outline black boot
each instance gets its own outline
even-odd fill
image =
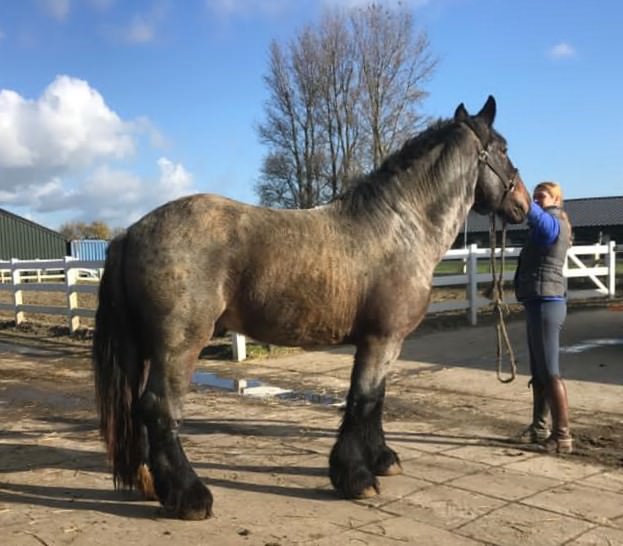
[[[532,380],[530,383],[532,390],[533,399],[532,416],[532,422],[522,433],[520,439],[523,443],[540,443],[547,439],[550,435],[550,431],[547,425],[547,418],[549,411],[546,394],[544,386]]]
[[[573,450],[573,443],[569,427],[567,389],[562,379],[558,376],[554,376],[549,383],[547,393],[552,415],[552,432],[543,445],[545,450],[549,452],[564,453],[571,453]]]

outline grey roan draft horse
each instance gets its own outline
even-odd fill
[[[401,470],[398,454],[386,445],[382,424],[385,378],[391,364],[397,359],[404,339],[421,321],[428,305],[434,268],[453,242],[469,210],[497,214],[513,224],[524,220],[531,200],[507,153],[506,140],[492,128],[497,105],[490,96],[479,113],[471,117],[461,103],[451,120],[440,121],[406,143],[404,147],[330,205],[311,210],[288,211],[254,207],[213,195],[194,195],[171,202],[146,215],[110,244],[99,294],[94,343],[95,381],[101,431],[112,461],[115,486],[141,489],[146,475],[168,514],[184,519],[202,519],[212,515],[213,497],[186,459],[178,434],[182,418],[182,402],[199,354],[215,331],[232,330],[271,344],[297,346],[352,344],[356,349],[345,414],[329,459],[329,479],[344,498],[362,498],[379,492],[377,476],[398,474]]]

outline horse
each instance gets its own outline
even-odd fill
[[[497,104],[491,95],[477,115],[470,115],[462,102],[452,118],[437,121],[389,156],[376,170],[355,181],[350,189],[328,205],[306,210],[280,210],[249,205],[211,194],[197,194],[169,202],[147,214],[110,243],[100,286],[93,344],[94,377],[100,429],[111,461],[115,488],[144,489],[151,485],[166,514],[191,521],[212,516],[213,497],[187,460],[179,436],[183,413],[183,398],[200,353],[215,331],[231,330],[269,344],[306,347],[348,344],[356,348],[344,415],[329,457],[329,479],[339,495],[350,500],[379,494],[378,477],[401,473],[400,456],[386,444],[382,421],[386,373],[399,355],[404,338],[420,324],[429,303],[434,269],[455,239],[470,209],[499,216],[511,224],[525,220],[531,198],[507,153],[506,139],[493,128]]]

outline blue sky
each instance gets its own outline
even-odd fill
[[[267,69],[269,42],[274,39],[284,43],[306,24],[316,22],[324,7],[363,5],[363,0],[11,0],[0,3],[0,206],[56,229],[64,221],[101,219],[113,226],[124,226],[152,208],[179,195],[198,191],[217,193],[255,204],[253,189],[266,148],[259,143],[255,128],[263,119],[263,104],[268,96],[262,79]],[[424,115],[448,118],[461,101],[474,113],[491,93],[498,101],[497,129],[507,137],[511,156],[529,187],[546,178],[560,181],[568,198],[623,195],[623,115],[622,110],[623,3],[618,0],[403,0],[414,12],[416,24],[429,34],[432,53],[439,57],[438,68],[426,87],[430,94],[422,106]]]

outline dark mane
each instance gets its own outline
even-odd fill
[[[414,137],[406,141],[402,147],[388,156],[376,170],[355,180],[350,188],[336,199],[341,211],[357,216],[362,214],[373,215],[375,210],[386,210],[386,205],[392,206],[397,199],[404,200],[407,192],[428,192],[437,181],[437,176],[430,177],[429,167],[432,162],[437,164],[438,169],[447,163],[443,157],[430,152],[442,142],[453,143],[459,140],[454,119],[442,119],[434,122]],[[407,171],[415,180],[407,186],[401,180]],[[422,161],[416,173],[409,171],[418,161]]]

